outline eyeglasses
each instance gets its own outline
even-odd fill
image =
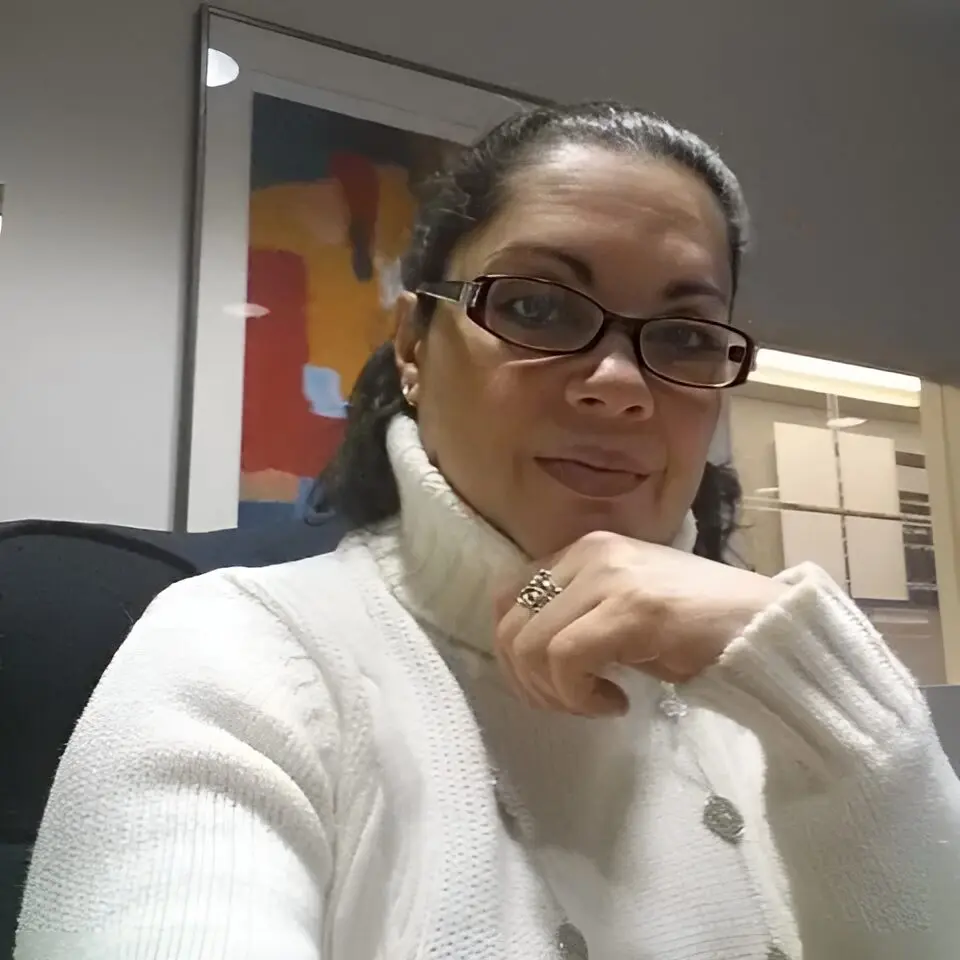
[[[613,324],[627,326],[639,365],[660,378],[681,386],[715,389],[732,387],[744,383],[752,369],[758,347],[750,336],[721,322],[681,317],[632,318],[608,311],[591,297],[564,284],[530,277],[506,275],[486,275],[471,281],[444,281],[422,284],[416,295],[459,304],[469,319],[502,341],[548,355],[573,355],[593,350]]]

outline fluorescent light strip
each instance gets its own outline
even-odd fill
[[[760,349],[757,365],[758,371],[779,371],[828,379],[843,380],[868,386],[911,392],[921,392],[921,380],[916,377],[873,368],[849,364],[768,349]]]
[[[916,377],[884,370],[833,361],[775,350],[761,349],[758,354],[756,370],[750,378],[756,382],[797,389],[802,389],[906,406],[918,406],[922,380]]]

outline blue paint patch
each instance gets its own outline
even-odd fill
[[[295,502],[265,501],[240,501],[238,505],[238,528],[258,527],[280,523],[288,523],[293,519],[301,521],[309,517],[315,521],[333,517],[332,511],[322,508],[318,511],[312,504],[318,502],[322,504],[324,499],[319,490],[318,482],[312,478],[299,478],[297,498]]]
[[[314,415],[335,419],[345,419],[347,405],[342,395],[340,374],[331,368],[304,365],[302,385],[304,394]]]
[[[310,497],[315,485],[315,480],[311,478],[300,478],[299,483],[297,500],[294,506],[295,514],[298,519],[301,519],[311,512],[309,508]]]
[[[288,523],[296,518],[296,505],[288,502],[262,501],[240,501],[238,505],[238,528],[260,527],[280,523]]]

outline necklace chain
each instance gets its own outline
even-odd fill
[[[715,791],[694,747],[685,736],[682,722],[690,713],[689,705],[678,695],[675,685],[663,683],[658,709],[670,722],[676,754],[682,753],[690,759],[698,772],[699,779],[690,778],[707,795],[701,819],[708,832],[737,849],[737,861],[763,920],[770,944],[764,960],[792,960],[785,950],[780,946],[767,918],[762,899],[741,847],[747,829],[744,819],[734,802]],[[534,849],[532,819],[504,772],[496,770],[491,764],[493,787],[502,821],[509,835],[529,851]],[[578,928],[570,922],[563,907],[547,879],[541,875],[541,880],[560,921],[557,936],[558,953],[562,960],[588,960],[589,955],[586,942]],[[450,637],[443,637],[445,642],[474,661],[492,665],[496,657]]]

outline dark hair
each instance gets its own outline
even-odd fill
[[[510,178],[525,165],[533,163],[550,148],[570,144],[598,145],[613,151],[672,161],[702,179],[718,201],[726,221],[734,294],[747,238],[748,215],[738,181],[716,152],[701,139],[654,115],[615,102],[592,102],[571,106],[544,106],[522,111],[494,128],[473,146],[459,153],[449,169],[432,180],[420,208],[411,246],[403,262],[402,277],[405,288],[414,292],[422,283],[444,280],[450,256],[462,239],[497,216],[507,198]],[[391,343],[376,349],[359,376],[350,398],[345,437],[336,456],[318,480],[313,505],[331,507],[353,528],[371,526],[396,514],[401,505],[386,451],[386,426],[396,413],[416,414],[403,400]],[[707,463],[693,507],[699,529],[696,552],[716,560],[723,559],[736,524],[741,491],[733,468]],[[435,301],[422,299],[417,310],[418,321],[427,327],[434,313]]]

